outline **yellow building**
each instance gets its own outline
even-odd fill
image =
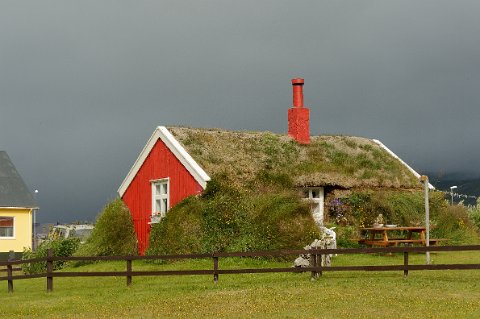
[[[0,151],[0,253],[12,250],[16,252],[22,252],[24,248],[31,248],[32,244],[32,239],[33,213],[37,206],[33,197],[5,151]]]

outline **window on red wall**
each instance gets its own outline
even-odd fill
[[[12,217],[7,217],[1,216],[0,219],[0,238],[13,238],[14,236],[14,218]]]
[[[161,180],[157,180],[152,182],[152,215],[159,215],[164,218],[169,208],[169,179],[163,179]]]

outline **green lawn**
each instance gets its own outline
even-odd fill
[[[214,285],[211,276],[134,277],[132,287],[126,287],[126,278],[119,277],[54,278],[54,292],[46,293],[46,278],[14,281],[14,294],[7,293],[7,281],[0,281],[0,313],[2,318],[157,318],[161,317],[186,318],[207,318],[211,317],[228,318],[406,318],[480,318],[480,271],[463,271],[411,271],[408,279],[403,279],[403,272],[326,272],[317,281],[310,281],[310,273],[221,275],[218,284]],[[348,255],[335,257],[333,261],[334,265],[363,265],[402,264],[403,255]],[[196,260],[163,265],[134,262],[134,270],[161,269],[203,269],[212,267],[212,260]],[[433,263],[480,263],[480,254],[476,252],[448,253],[432,253]],[[238,259],[220,260],[220,268],[249,267],[271,267],[290,266],[291,263]],[[125,270],[125,262],[111,262],[66,269],[72,271]],[[412,255],[411,263],[424,263],[425,255]]]

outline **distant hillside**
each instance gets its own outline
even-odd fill
[[[430,182],[438,189],[446,192],[450,192],[450,186],[457,186],[453,193],[472,196],[476,197],[480,196],[480,177],[476,176],[471,177],[465,174],[449,174],[427,173],[430,178]],[[455,196],[454,198],[454,202],[458,202],[464,200],[465,204],[473,205],[477,201],[473,198],[466,198]],[[448,196],[449,200],[451,198]]]

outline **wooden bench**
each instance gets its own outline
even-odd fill
[[[390,246],[388,241],[378,240],[363,240],[363,242],[362,243],[369,246],[380,246],[385,247]]]
[[[382,240],[367,240],[363,239],[365,240],[359,240],[359,244],[360,243],[370,246],[379,246],[384,247],[393,246],[397,246],[400,244],[421,244],[424,242],[420,239],[416,240],[408,239],[394,239],[386,241]]]
[[[423,244],[424,242],[424,240],[420,239],[393,239],[388,241],[390,243],[391,243],[396,246],[399,244]]]
[[[425,241],[421,239],[392,239],[387,241],[379,240],[374,240],[360,239],[357,241],[361,244],[363,244],[371,246],[380,246],[384,247],[393,246],[397,246],[401,244],[409,245],[410,244],[417,244],[424,245]],[[438,244],[438,243],[442,241],[446,241],[448,239],[430,239],[429,241],[429,245],[433,246]]]
[[[449,239],[443,238],[439,238],[441,239],[429,239],[429,244],[432,246],[439,244],[438,243],[443,241],[447,241]]]

